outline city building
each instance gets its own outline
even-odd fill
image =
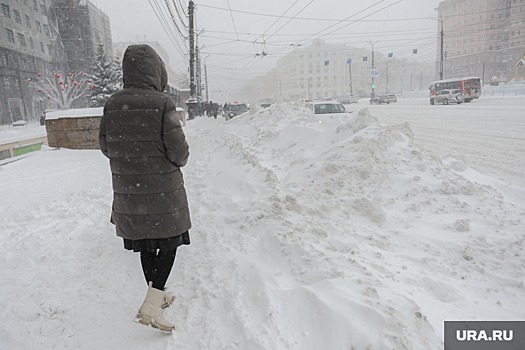
[[[443,78],[449,78],[465,76],[480,76],[485,83],[496,84],[500,82],[509,82],[516,79],[517,70],[516,66],[525,53],[525,0],[445,0],[440,3],[437,9],[439,18],[438,25],[438,43],[436,69],[436,76],[439,77],[441,57],[441,42],[443,43]],[[443,40],[441,41],[441,24],[443,27]]]
[[[69,72],[77,72],[81,71],[88,72],[93,63],[99,41],[103,43],[108,59],[113,59],[113,48],[109,16],[99,9],[90,0],[53,0],[51,5],[52,13],[56,20],[61,41],[63,45],[66,56]]]
[[[393,56],[389,57],[380,52],[376,51],[372,54],[372,48],[356,48],[343,44],[328,44],[321,40],[314,40],[310,46],[299,47],[280,59],[273,70],[264,76],[259,77],[240,93],[244,99],[271,99],[276,101],[335,98],[344,95],[356,95],[362,97],[370,97],[373,88],[375,94],[399,93],[406,91],[427,89],[428,85],[434,78],[432,65],[405,59],[398,59]]]
[[[37,77],[38,73],[45,71],[53,66],[53,58],[56,45],[56,36],[48,20],[48,9],[43,1],[29,0],[0,0],[0,125],[11,123],[18,120],[37,120],[44,109],[44,102],[33,99],[33,95],[29,88],[27,80]]]

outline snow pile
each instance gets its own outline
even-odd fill
[[[186,132],[191,148],[190,163],[184,171],[193,220],[192,246],[180,248],[168,286],[177,298],[165,315],[177,325],[172,337],[130,322],[144,297],[145,287],[137,254],[125,253],[108,220],[111,198],[107,160],[97,151],[44,151],[0,168],[0,181],[6,185],[0,193],[11,205],[0,213],[2,272],[7,281],[2,285],[0,306],[11,321],[0,328],[1,348],[120,348],[139,349],[160,347],[171,349],[441,349],[444,321],[462,319],[487,320],[523,320],[525,312],[516,305],[525,305],[525,268],[523,226],[525,207],[523,191],[507,193],[457,159],[440,159],[414,145],[410,125],[381,125],[366,109],[354,114],[313,116],[299,104],[279,104],[229,120],[198,118],[188,122]],[[31,199],[19,200],[16,185],[24,178],[23,193]],[[33,178],[26,173],[37,170],[40,176]]]

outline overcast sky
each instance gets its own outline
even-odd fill
[[[249,0],[196,0],[196,24],[202,56],[206,61],[210,84],[216,85],[229,81],[231,85],[238,86],[252,77],[263,74],[274,66],[277,59],[294,49],[296,45],[308,46],[314,38],[333,43],[343,43],[359,48],[371,48],[369,41],[375,42],[375,49],[386,54],[392,51],[397,58],[409,58],[427,62],[435,62],[438,23],[436,7],[442,0],[267,0],[261,1]],[[110,18],[114,42],[143,40],[160,42],[169,54],[171,68],[177,72],[186,72],[188,68],[188,40],[182,40],[174,26],[170,24],[171,38],[161,23],[162,18],[170,19],[165,0],[91,0],[107,13]],[[188,0],[168,0],[172,7],[172,13],[177,17],[173,7],[175,2],[183,4],[187,13]],[[411,53],[415,47],[419,50],[417,56]],[[262,52],[269,54],[262,58]],[[156,17],[161,12],[164,17]]]

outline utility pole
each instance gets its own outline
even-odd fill
[[[352,78],[352,60],[350,57],[347,61],[349,68],[349,79],[350,95],[353,96]]]
[[[444,29],[444,20],[445,19],[441,18],[438,20],[441,22],[440,39],[440,80],[443,80],[444,76]]]
[[[386,84],[385,88],[387,95],[388,93],[388,59],[386,62]]]
[[[206,61],[207,57],[204,58],[204,62],[205,80],[206,97],[206,101],[209,101],[209,96],[208,83],[207,70],[207,66]]]
[[[375,69],[375,65],[374,52],[374,46],[377,42],[376,40],[375,42],[369,41],[369,45],[370,43],[372,47],[372,70],[376,70]],[[372,75],[372,71],[370,73],[372,80],[371,94],[371,98],[374,98],[375,96],[375,85],[374,76]]]
[[[189,22],[189,40],[190,50],[189,48],[190,54],[190,97],[194,98],[196,97],[195,74],[195,41],[194,34],[195,36],[194,29],[194,4],[193,0],[189,0],[188,10]]]
[[[485,62],[484,60],[482,67],[482,84],[485,84]]]
[[[196,79],[196,95],[199,101],[200,101],[202,96],[201,81],[201,64],[200,53],[198,43],[198,33],[196,37],[195,56],[195,60],[196,66],[195,71]]]

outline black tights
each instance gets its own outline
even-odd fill
[[[174,263],[176,253],[176,249],[167,251],[159,250],[155,252],[140,251],[140,257],[143,271],[147,283],[152,282],[152,287],[163,291],[168,278]]]

